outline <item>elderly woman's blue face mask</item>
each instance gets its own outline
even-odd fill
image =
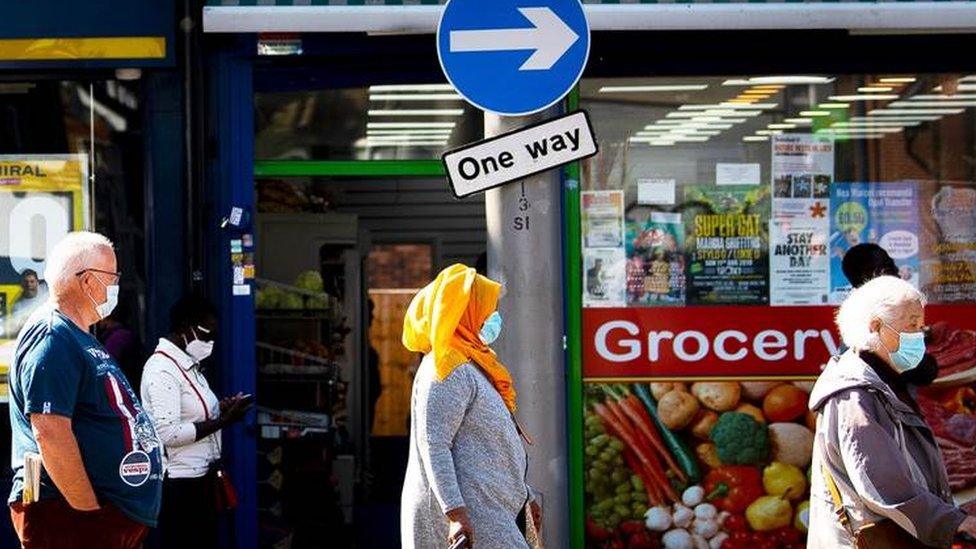
[[[926,350],[925,339],[925,335],[923,331],[915,332],[899,332],[886,323],[881,325],[899,335],[899,345],[897,351],[891,351],[882,343],[889,355],[893,364],[900,373],[904,373],[917,367],[921,362]]]

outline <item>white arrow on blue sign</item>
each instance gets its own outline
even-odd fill
[[[589,27],[579,0],[449,0],[442,13],[437,38],[439,61],[448,80],[466,100],[485,111],[508,116],[526,115],[544,110],[564,97],[578,81],[585,67],[590,47]]]

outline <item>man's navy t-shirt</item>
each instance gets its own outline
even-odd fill
[[[131,519],[151,527],[155,527],[160,504],[163,474],[160,443],[151,420],[115,362],[94,337],[83,331],[59,312],[47,306],[36,312],[21,333],[10,372],[10,416],[13,438],[12,449],[13,487],[9,502],[22,499],[24,452],[39,452],[29,419],[30,414],[52,414],[70,417],[84,465],[99,502],[112,504]],[[41,480],[40,499],[63,498],[45,472]]]

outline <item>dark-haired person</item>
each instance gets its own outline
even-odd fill
[[[861,243],[850,248],[844,255],[842,261],[842,270],[845,276],[854,288],[858,288],[870,280],[882,275],[899,276],[899,270],[892,258],[882,247],[874,243]]]
[[[854,246],[847,251],[842,260],[842,270],[853,288],[859,288],[869,281],[880,276],[893,276],[907,280],[900,272],[894,261],[882,247],[873,243],[863,243]],[[938,377],[938,366],[932,354],[925,353],[920,364],[915,368],[900,374],[900,382],[916,386],[924,386],[929,385]],[[928,335],[926,330],[926,340]]]
[[[37,272],[31,269],[26,269],[21,274],[21,287],[22,291],[19,298],[13,303],[8,328],[8,335],[15,338],[33,312],[47,301],[48,293],[46,285],[40,281]]]
[[[220,429],[242,419],[250,405],[241,393],[219,401],[201,371],[201,363],[211,355],[217,331],[216,315],[213,306],[201,298],[185,297],[173,306],[170,316],[171,333],[160,339],[153,355],[146,362],[141,383],[141,395],[165,449],[166,474],[163,485],[163,497],[157,534],[162,548],[217,547],[218,511],[217,507],[219,483],[217,468],[221,455]]]

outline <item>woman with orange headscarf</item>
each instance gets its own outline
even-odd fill
[[[413,384],[409,462],[402,494],[401,519],[402,546],[409,549],[447,547],[466,537],[468,547],[510,549],[528,546],[524,536],[524,510],[532,492],[526,482],[527,458],[514,417],[516,397],[510,374],[489,346],[501,331],[501,318],[497,311],[501,286],[468,267],[456,264],[443,271],[413,299],[404,320],[403,343],[409,350],[425,354]],[[537,507],[533,506],[533,517],[537,518]]]

